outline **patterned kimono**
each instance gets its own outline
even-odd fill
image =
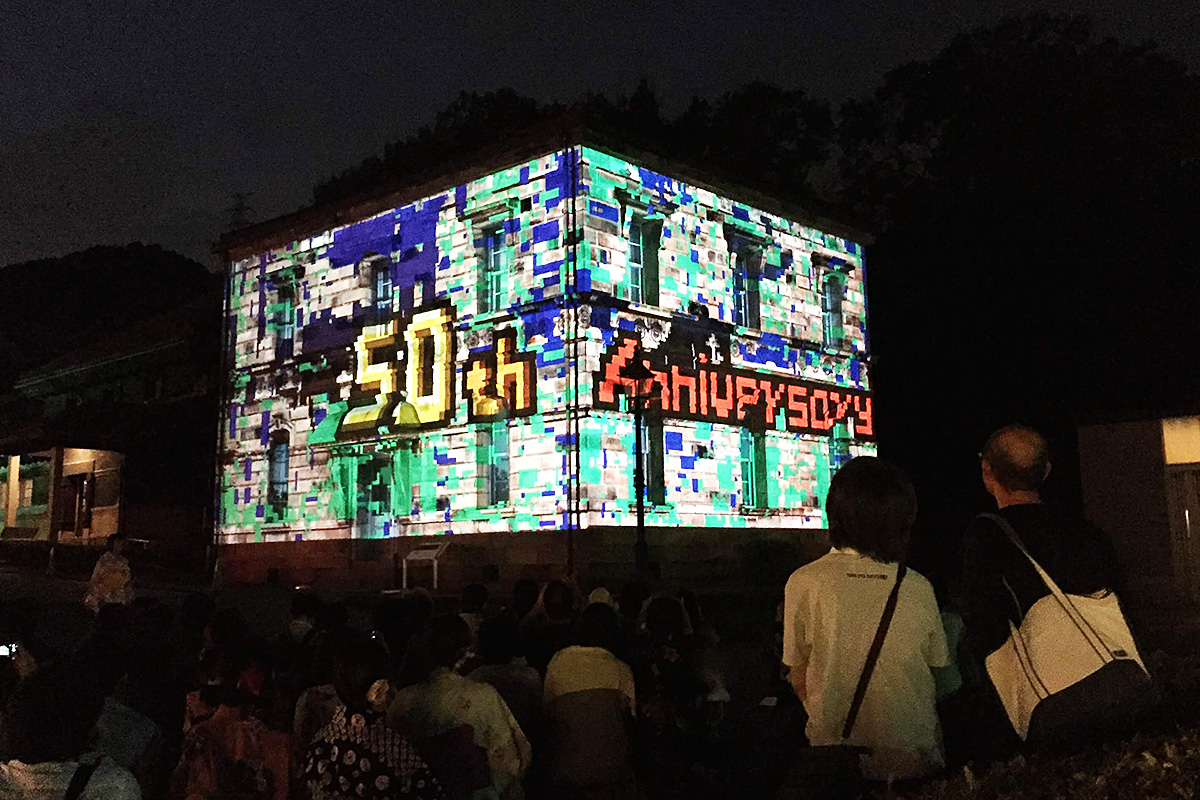
[[[426,764],[406,738],[388,727],[382,713],[352,714],[343,706],[335,714],[332,722],[321,730],[308,748],[304,769],[304,777],[313,800],[324,800],[406,798],[413,800],[445,800],[446,795]]]
[[[530,764],[531,750],[527,739],[504,701],[492,686],[474,681],[444,668],[438,668],[427,680],[399,691],[389,710],[389,722],[417,744],[439,778],[454,796],[468,796],[476,800],[518,800],[524,796],[521,779]]]

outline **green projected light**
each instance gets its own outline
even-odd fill
[[[832,472],[849,457],[874,452],[873,410],[867,369],[862,250],[857,244],[645,168],[594,147],[578,146],[554,152],[352,223],[229,263],[229,381],[223,426],[219,544],[633,525],[633,425],[624,366],[639,360],[651,370],[646,431],[648,524],[680,527],[823,528],[820,504]]]

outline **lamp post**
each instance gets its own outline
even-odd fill
[[[650,564],[645,529],[645,478],[643,466],[642,438],[643,422],[644,384],[654,378],[654,373],[646,367],[639,351],[633,360],[629,362],[621,372],[621,376],[633,382],[632,398],[635,430],[634,454],[635,459],[634,483],[635,487],[637,520],[636,526],[635,568],[639,574],[644,573]]]

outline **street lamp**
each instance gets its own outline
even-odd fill
[[[642,438],[643,422],[643,406],[646,395],[643,387],[648,387],[648,382],[654,380],[654,373],[646,367],[639,350],[634,359],[627,363],[621,371],[621,376],[632,382],[632,396],[635,430],[635,441],[634,445],[635,465],[634,481],[635,485],[637,520],[636,531],[635,568],[639,574],[645,573],[649,565],[649,557],[645,531],[645,478],[643,466]]]

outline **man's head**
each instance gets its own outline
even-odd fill
[[[592,603],[584,611],[580,617],[579,624],[579,643],[585,646],[605,648],[611,650],[615,647],[619,629],[619,623],[615,609],[605,603]]]
[[[917,509],[916,497],[912,483],[900,469],[879,458],[862,456],[850,460],[835,475],[831,481],[825,504],[830,540],[834,547],[851,548],[878,561],[891,563],[900,561],[906,552]]]
[[[126,548],[128,542],[126,534],[122,532],[118,532],[109,536],[106,541],[106,550],[117,555],[122,555]]]
[[[1037,431],[1023,425],[1013,424],[996,431],[988,439],[981,453],[982,478],[986,489],[1001,503],[1010,495],[1036,495],[1050,471],[1049,453],[1046,441]]]

